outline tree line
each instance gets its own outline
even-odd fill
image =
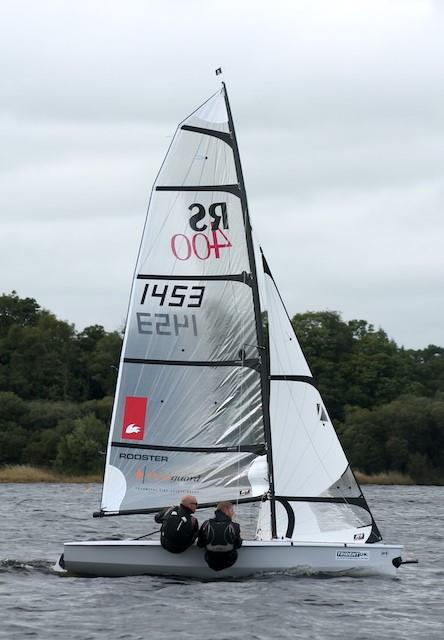
[[[353,466],[368,474],[389,471],[398,471],[409,475],[417,482],[443,483],[444,474],[444,348],[433,345],[417,350],[401,348],[382,331],[363,320],[343,321],[338,312],[322,311],[294,315],[292,322],[342,443]],[[31,298],[21,298],[14,292],[0,296],[0,464],[32,464],[71,474],[82,474],[101,471],[123,334],[116,331],[107,333],[101,325],[93,325],[78,332],[72,324],[58,319]]]
[[[433,345],[417,350],[400,348],[386,333],[363,320],[343,321],[337,312],[326,311],[298,314],[291,320],[342,443],[352,466],[368,474],[395,471],[410,475],[417,483],[444,483],[444,348]]]

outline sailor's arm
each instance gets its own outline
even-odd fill
[[[169,513],[174,507],[167,507],[157,513],[154,517],[155,522],[161,524],[165,519]]]
[[[208,542],[207,537],[207,529],[208,521],[205,521],[202,525],[198,533],[197,542],[197,546],[201,548],[205,547]]]

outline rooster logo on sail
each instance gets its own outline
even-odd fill
[[[148,398],[144,397],[127,396],[125,399],[124,412],[121,436],[122,439],[131,440],[143,440],[146,422]]]
[[[132,423],[126,427],[125,432],[127,434],[138,433],[141,431],[141,427],[137,426],[137,425]]]

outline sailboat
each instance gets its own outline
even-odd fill
[[[237,504],[254,502],[259,505],[256,537],[245,541],[234,566],[216,574],[205,564],[203,551],[194,546],[181,554],[169,554],[157,540],[109,540],[65,543],[62,565],[69,573],[96,576],[168,574],[198,578],[242,577],[258,573],[290,571],[297,573],[379,573],[393,575],[402,562],[402,546],[382,543],[382,536],[342,448],[296,336],[264,254],[254,244],[236,135],[225,84],[179,125],[153,187],[133,281],[108,442],[101,506],[95,517],[153,513],[178,502],[182,494],[194,494],[203,508],[227,500]],[[266,310],[268,331],[263,327]]]

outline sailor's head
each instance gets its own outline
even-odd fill
[[[231,518],[233,518],[235,514],[233,505],[231,502],[227,501],[222,501],[217,504],[216,510],[218,510],[222,512],[227,516]]]
[[[184,495],[181,499],[181,500],[180,504],[185,507],[189,509],[194,513],[196,511],[198,504],[196,497],[192,495]]]

